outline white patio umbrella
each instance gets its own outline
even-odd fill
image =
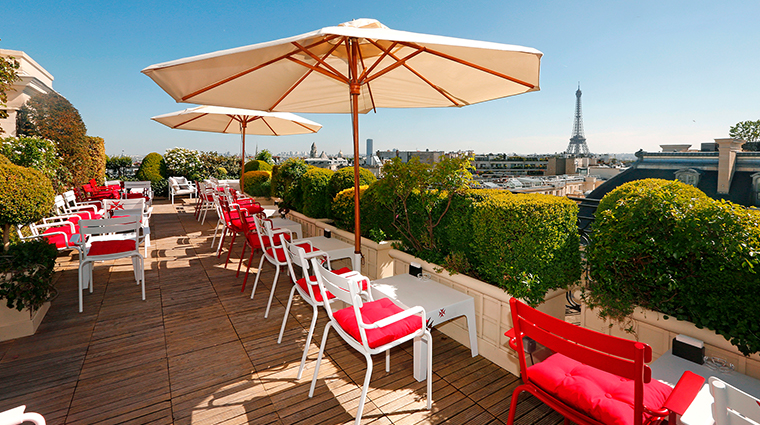
[[[392,30],[375,20],[361,19],[289,38],[196,56],[150,66],[142,70],[177,101],[281,111],[316,113],[352,113],[355,185],[355,253],[360,256],[358,113],[365,113],[376,108],[457,107],[538,90],[541,52],[532,48]]]
[[[245,143],[245,134],[275,136],[316,133],[322,126],[317,123],[291,113],[271,112],[213,106],[199,106],[180,111],[150,118],[171,128],[222,133],[241,134],[242,142],[241,181],[241,190],[244,190]]]

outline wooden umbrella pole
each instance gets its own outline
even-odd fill
[[[359,137],[358,114],[358,100],[361,88],[358,79],[358,41],[354,38],[349,39],[350,65],[350,85],[351,107],[353,137],[354,159],[354,216],[355,254],[356,260],[355,264],[360,264],[361,254],[360,212],[359,173]]]

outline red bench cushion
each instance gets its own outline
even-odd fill
[[[385,327],[373,329],[366,329],[366,333],[368,344],[370,348],[376,348],[413,333],[420,329],[422,325],[421,317],[414,315],[401,320]],[[388,298],[383,298],[378,300],[364,303],[360,310],[364,324],[371,324],[397,313],[404,311]],[[353,306],[336,311],[333,316],[343,329],[351,335],[357,341],[361,342],[360,333]]]
[[[633,424],[633,381],[592,367],[556,353],[542,362],[528,368],[529,379],[537,386],[561,400],[565,403],[608,425]],[[653,409],[659,409],[672,391],[672,387],[655,380],[644,385],[644,405]]]

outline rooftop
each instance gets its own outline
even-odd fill
[[[274,268],[266,267],[256,299],[250,300],[250,282],[244,294],[240,291],[242,276],[236,278],[234,262],[226,268],[210,247],[214,223],[201,226],[194,218],[190,199],[181,204],[156,203],[151,225],[152,243],[146,263],[146,301],[141,301],[128,259],[94,266],[94,294],[84,294],[84,313],[77,313],[77,254],[59,256],[58,294],[36,335],[0,343],[0,411],[26,403],[28,411],[40,412],[50,424],[163,423],[192,424],[353,423],[365,369],[364,359],[335,335],[330,335],[314,398],[307,395],[326,315],[321,311],[303,378],[295,379],[311,315],[310,306],[296,300],[282,344],[276,342],[291,284],[287,275],[281,274],[269,320],[262,318]],[[481,356],[471,357],[469,349],[434,329],[433,410],[425,410],[425,384],[412,378],[412,342],[392,351],[390,374],[382,366],[384,356],[377,356],[363,419],[363,423],[392,424],[442,423],[505,424],[512,392],[520,380]],[[560,424],[563,417],[525,392],[518,403],[518,424]],[[240,242],[231,257],[239,258]]]

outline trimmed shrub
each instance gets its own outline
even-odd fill
[[[300,185],[303,191],[303,207],[301,211],[305,215],[315,218],[326,218],[330,216],[330,211],[332,198],[329,195],[329,185],[330,177],[334,174],[331,170],[313,167],[304,174],[300,179]]]
[[[303,207],[303,193],[301,186],[300,178],[308,171],[309,167],[302,159],[296,158],[290,158],[280,165],[276,173],[273,173],[272,186],[273,196],[282,198],[285,207],[301,211]]]
[[[244,176],[244,184],[245,182],[244,192],[252,196],[268,196],[271,192],[271,171],[247,171]]]
[[[7,250],[10,236],[10,226],[26,224],[37,221],[48,214],[52,208],[55,194],[50,179],[40,172],[34,169],[13,165],[5,156],[0,155],[0,204],[0,225],[2,225],[4,250]]]
[[[248,161],[245,165],[245,172],[254,171],[272,171],[273,166],[265,161],[259,160],[253,159],[255,160]]]
[[[331,205],[333,218],[337,227],[353,232],[354,226],[354,190],[353,187],[341,191],[334,197]],[[363,196],[369,186],[363,184],[360,188],[360,208],[362,207],[363,201]],[[361,217],[362,223],[365,217]]]
[[[230,176],[237,178],[240,174],[241,161],[239,157],[232,155],[223,155],[213,151],[206,152],[200,152],[199,156],[201,164],[200,178],[214,177],[220,179],[226,179]]]
[[[154,152],[145,156],[135,176],[138,181],[150,181],[152,190],[156,196],[168,196],[168,188],[165,163],[162,156],[159,154]]]
[[[482,201],[473,203],[470,237],[471,262],[483,279],[500,287],[512,295],[523,299],[534,306],[543,302],[546,292],[552,289],[566,288],[580,279],[581,268],[577,222],[578,206],[567,198],[536,194],[516,195],[499,194],[487,196]]]
[[[333,174],[329,183],[329,193],[333,198],[342,190],[354,187],[354,171],[353,167],[344,167]],[[378,180],[369,170],[360,167],[359,184],[361,186],[367,186]]]
[[[677,181],[650,179],[623,184],[604,197],[597,210],[592,241],[587,250],[590,278],[584,297],[591,307],[597,307],[602,315],[620,320],[629,315],[638,306],[661,312],[712,330],[723,336],[746,355],[760,351],[760,312],[757,308],[757,295],[760,291],[760,276],[757,272],[760,264],[760,215],[735,204],[711,199],[696,188]]]

